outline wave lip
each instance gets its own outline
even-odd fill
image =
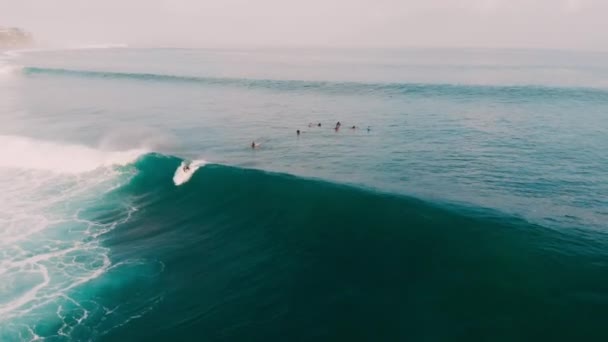
[[[25,137],[0,135],[0,168],[6,168],[50,171],[56,173],[67,173],[74,174],[92,171],[100,167],[120,166],[127,165],[148,152],[144,149],[134,149],[123,151],[105,151],[79,145],[64,144],[37,140]]]

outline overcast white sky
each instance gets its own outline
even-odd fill
[[[608,50],[608,0],[299,0],[56,0],[0,0],[0,26],[18,26],[28,29],[41,41],[65,44],[120,43],[144,45],[182,46],[287,46],[312,45],[316,46],[447,47],[515,47],[570,48],[600,50]]]

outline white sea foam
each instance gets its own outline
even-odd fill
[[[6,168],[50,171],[56,173],[68,173],[75,174],[92,171],[99,168],[120,165],[125,165],[134,161],[143,154],[148,152],[144,149],[133,149],[122,151],[104,151],[80,145],[63,144],[37,140],[25,137],[0,135],[0,168]]]
[[[0,276],[3,280],[0,288],[0,312],[0,321],[22,316],[36,308],[47,304],[76,286],[96,278],[105,272],[111,265],[106,249],[99,245],[96,237],[114,228],[119,222],[113,222],[104,224],[88,221],[79,217],[80,205],[90,205],[100,193],[115,186],[117,176],[101,170],[92,173],[89,178],[76,175],[43,175],[49,171],[29,170],[15,175],[15,171],[5,169],[0,171],[0,184],[3,190],[0,197]],[[127,214],[123,220],[129,219]]]
[[[14,74],[20,72],[23,68],[21,65],[7,64],[0,62],[0,76],[5,75],[9,75]]]
[[[14,75],[20,72],[23,68],[23,66],[15,64],[9,62],[10,60],[15,58],[19,55],[17,51],[5,51],[0,57],[0,80],[7,76]]]
[[[83,211],[98,204],[104,194],[129,180],[133,170],[128,168],[117,169],[113,166],[129,164],[146,151],[139,149],[123,151],[104,151],[84,146],[49,142],[18,136],[0,136],[0,234],[0,339],[34,340],[45,338],[34,328],[38,323],[55,320],[64,324],[54,334],[68,339],[72,330],[91,317],[91,303],[81,304],[73,295],[82,285],[100,277],[113,267],[109,255],[109,250],[100,243],[100,237],[128,220],[136,209],[121,205],[115,219],[102,222],[91,221]]]

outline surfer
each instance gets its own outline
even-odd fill
[[[319,127],[321,127],[322,126],[320,122],[316,125]]]
[[[189,164],[185,164],[183,167],[183,171],[186,172],[187,172],[191,169],[190,168]]]
[[[299,129],[297,131],[297,136],[300,136],[300,132],[301,133]]]
[[[338,121],[336,124],[335,129],[336,133],[338,131],[341,125],[342,124]]]
[[[354,124],[351,128],[352,130],[353,128],[353,130],[357,128]]]

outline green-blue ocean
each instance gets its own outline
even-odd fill
[[[0,59],[0,341],[604,341],[608,341],[608,53],[547,50],[417,49],[163,49],[100,46],[78,49],[4,51]]]

